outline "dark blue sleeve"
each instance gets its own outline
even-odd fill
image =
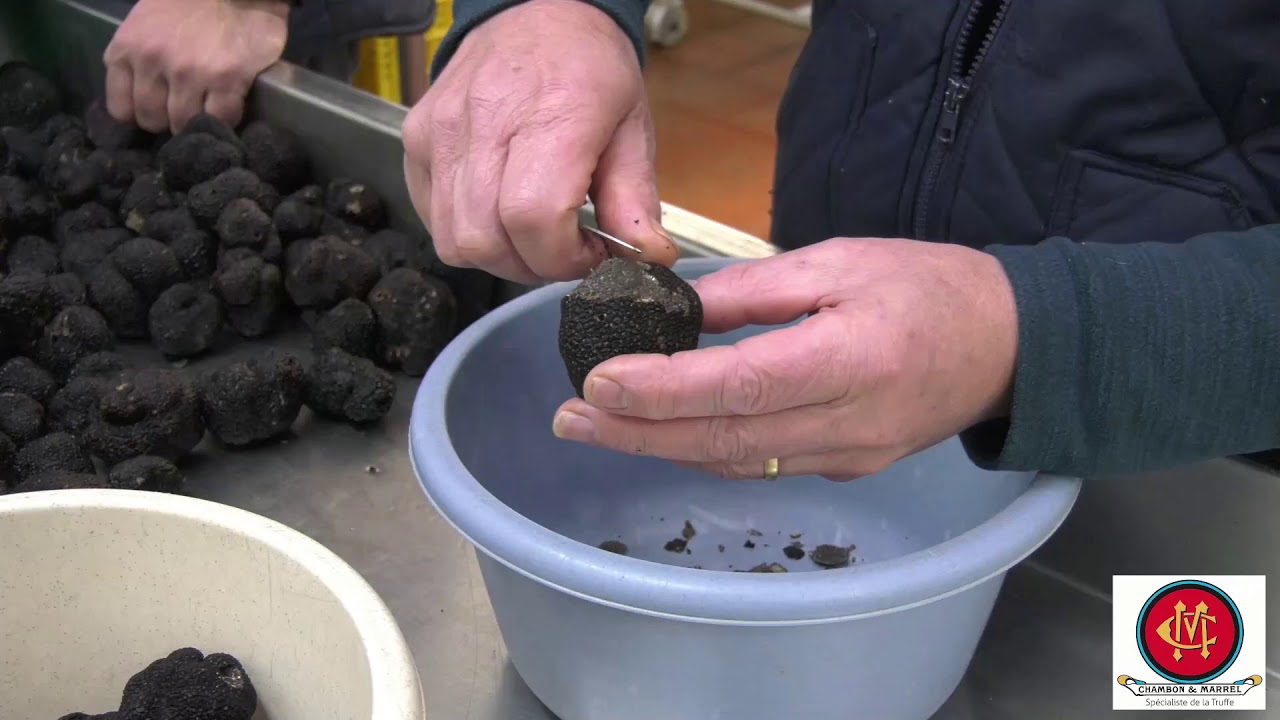
[[[1142,471],[1280,447],[1280,224],[1238,232],[1210,233],[1176,244],[1148,243],[1114,245],[1082,244],[1055,237],[1035,246],[986,248],[1002,263],[1013,286],[1019,318],[1019,350],[1010,419],[974,427],[961,436],[972,459],[985,467],[1054,472],[1075,475]]]
[[[435,79],[451,58],[463,38],[471,29],[500,12],[521,3],[526,0],[453,0],[453,24],[438,49],[433,62],[431,78]],[[650,0],[580,0],[596,7],[612,17],[632,40],[641,64],[645,62],[645,44],[644,17]]]

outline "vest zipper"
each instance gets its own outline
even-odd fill
[[[971,90],[974,77],[989,49],[1012,0],[975,0],[969,9],[961,29],[952,55],[951,68],[934,136],[931,140],[928,157],[917,197],[913,229],[914,237],[924,239],[930,204],[945,159],[957,134],[965,101]]]

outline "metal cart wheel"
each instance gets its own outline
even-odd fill
[[[682,41],[688,30],[689,21],[687,11],[682,0],[653,0],[646,13],[645,20],[646,33],[650,41],[664,47],[672,47]]]

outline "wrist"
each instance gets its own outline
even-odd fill
[[[1003,264],[995,256],[975,250],[978,282],[978,294],[975,308],[985,323],[985,339],[988,357],[978,421],[986,421],[1009,417],[1011,412],[1019,348],[1019,323],[1016,299],[1012,284]]]

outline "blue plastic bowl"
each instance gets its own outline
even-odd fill
[[[561,441],[550,432],[554,409],[574,394],[557,349],[559,301],[576,283],[559,283],[534,290],[503,305],[464,331],[431,366],[415,399],[410,431],[411,459],[426,495],[441,515],[475,546],[484,582],[513,665],[538,698],[563,720],[925,720],[946,701],[966,671],[1007,571],[1047,540],[1071,510],[1081,485],[1078,479],[1013,472],[985,472],[971,463],[954,438],[856,482],[837,484],[816,477],[753,482],[727,481],[668,463]],[[792,562],[782,552],[795,533],[809,550],[819,544],[856,545],[852,566],[824,571],[807,558]],[[676,271],[689,279],[740,260],[719,258],[681,260]],[[703,338],[703,345],[727,344],[770,328],[756,327]],[[688,520],[697,532],[684,553],[665,550]],[[762,563],[779,562],[791,572],[771,574],[737,572]],[[621,540],[630,548],[627,557],[597,548],[604,540]]]

